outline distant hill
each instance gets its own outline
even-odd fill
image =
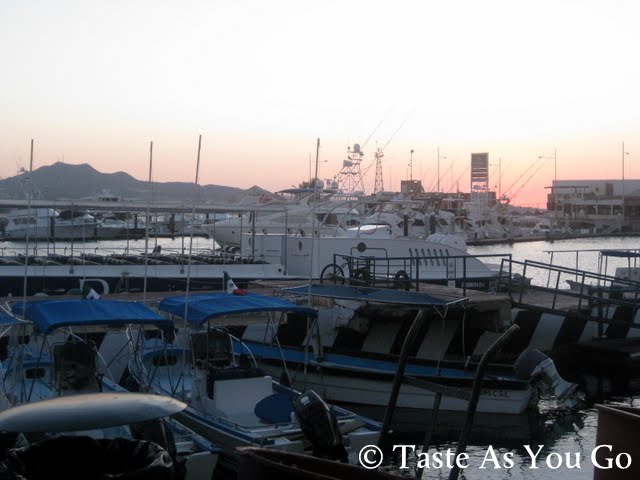
[[[55,164],[41,167],[32,172],[35,194],[35,198],[48,200],[77,199],[96,196],[106,189],[112,194],[128,199],[146,199],[148,194],[147,182],[138,180],[125,172],[101,173],[88,164],[73,165],[59,162]],[[248,195],[255,196],[269,192],[256,186],[246,190],[233,187],[214,185],[200,185],[200,202],[217,204],[238,202],[242,198]],[[166,200],[192,200],[194,195],[194,184],[187,182],[154,182],[154,197]],[[17,199],[26,198],[28,179],[28,173],[21,173],[16,176],[0,180],[0,198],[9,199]]]

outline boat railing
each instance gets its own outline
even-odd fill
[[[513,306],[562,315],[571,312],[578,316],[604,324],[614,324],[619,322],[611,318],[613,309],[620,307],[630,310],[631,328],[640,328],[640,324],[636,325],[632,322],[639,308],[640,290],[640,282],[601,273],[528,260],[522,261],[503,259],[501,269],[504,272],[508,271],[526,278],[547,278],[546,285],[525,282],[515,283],[508,281],[504,284],[504,288],[512,298]],[[601,324],[598,333],[603,334]],[[507,278],[506,274],[501,276]]]
[[[464,295],[467,288],[489,290],[498,288],[510,276],[510,272],[500,269],[495,271],[488,268],[485,262],[491,259],[502,260],[506,259],[511,260],[511,254],[451,255],[428,256],[388,257],[386,253],[382,256],[334,254],[332,263],[325,266],[320,275],[320,282],[346,283],[362,286],[372,286],[419,291],[420,283],[439,283],[462,288]],[[473,267],[482,262],[484,268],[479,271]]]
[[[610,265],[614,267],[625,266],[630,269],[635,268],[640,268],[640,249],[625,249],[619,248],[617,249],[575,249],[547,250],[543,252],[549,254],[549,264],[554,264],[554,261],[560,257],[563,259],[562,263],[567,264],[567,257],[574,257],[576,271],[588,270],[585,266],[585,264],[597,269],[598,274],[608,275]],[[550,277],[548,277],[547,286],[549,285]]]

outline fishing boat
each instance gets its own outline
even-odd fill
[[[333,199],[337,192],[331,190],[308,188],[294,188],[277,192],[278,196],[273,196],[263,200],[252,209],[247,204],[247,212],[211,223],[201,225],[202,229],[220,245],[240,247],[242,236],[246,234],[251,235],[255,233],[270,234],[293,234],[297,232],[311,232],[314,228],[323,235],[333,235],[359,223],[361,216],[359,211],[351,206],[351,201],[341,201]],[[282,211],[260,211],[261,207],[271,206],[280,206]]]
[[[475,376],[476,362],[498,333],[499,304],[494,312],[477,312],[466,297],[440,297],[428,293],[336,285],[306,285],[280,290],[280,294],[293,296],[306,304],[310,297],[319,310],[317,320],[311,326],[303,319],[291,315],[279,318],[263,318],[261,327],[257,324],[234,331],[240,340],[261,363],[262,368],[273,373],[279,371],[278,365],[284,358],[290,371],[305,372],[292,378],[294,389],[304,385],[320,393],[327,401],[383,409],[388,404],[401,346],[417,313],[422,312],[427,317],[426,324],[416,339],[417,348],[411,355],[405,374],[433,384],[432,390],[411,384],[403,386],[396,406],[421,419],[420,411],[433,408],[437,391],[446,390],[439,407],[443,411],[466,411]],[[517,415],[536,405],[545,384],[541,377],[531,376],[532,369],[547,358],[536,356],[532,359],[519,359],[520,370],[510,366],[494,366],[485,377],[477,409],[479,413]],[[577,385],[562,381],[554,394],[573,408],[581,398],[575,396]],[[558,375],[552,368],[550,376]]]
[[[4,393],[10,404],[27,406],[34,402],[60,397],[74,397],[80,395],[121,394],[127,390],[119,384],[124,375],[129,359],[138,348],[138,342],[144,339],[144,331],[172,328],[172,324],[140,303],[110,300],[48,300],[17,302],[12,306],[13,313],[26,320],[13,325],[8,344],[8,354],[2,365]],[[170,419],[160,424],[167,431],[153,440],[173,453],[174,460],[198,477],[204,474],[211,476],[217,460],[217,450],[209,442],[176,420]],[[149,429],[142,428],[139,435],[152,435]],[[120,430],[116,436],[124,436]]]
[[[230,320],[241,323],[252,322],[255,316],[285,311],[313,313],[312,309],[295,305],[287,301],[252,294],[240,295],[200,295],[167,297],[159,303],[159,309],[184,323],[173,343],[167,344],[151,338],[142,353],[139,367],[132,358],[129,370],[143,389],[174,397],[186,402],[189,406],[178,415],[179,420],[223,449],[222,462],[232,469],[237,469],[237,456],[236,447],[253,446],[304,453],[309,453],[326,458],[356,461],[357,452],[364,446],[376,442],[380,427],[378,423],[337,407],[330,407],[313,391],[298,392],[278,382],[249,362],[239,362],[241,356],[234,351],[233,339],[228,330],[220,325]],[[251,352],[246,352],[244,359],[251,359]]]
[[[350,266],[349,257],[360,257],[360,263],[367,262],[381,264],[387,278],[393,279],[399,272],[410,279],[429,282],[473,281],[482,282],[498,278],[499,269],[485,263],[479,258],[468,254],[465,241],[458,235],[434,234],[425,238],[395,237],[391,228],[385,225],[364,225],[347,229],[342,235],[319,236],[310,232],[290,235],[278,234],[263,234],[243,235],[240,255],[266,262],[284,264],[288,275],[318,278],[338,276],[344,278],[356,275]],[[373,279],[376,272],[370,271],[366,274],[361,270],[364,276]]]

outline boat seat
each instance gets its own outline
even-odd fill
[[[293,406],[291,396],[284,393],[276,393],[264,398],[257,403],[254,409],[255,415],[263,421],[269,423],[287,423],[291,422],[291,415],[293,411]]]
[[[272,378],[269,376],[261,376],[259,377],[247,377],[232,379],[218,380],[212,383],[212,389],[210,397],[213,402],[213,407],[227,415],[231,415],[241,413],[250,413],[253,417],[255,407],[261,400],[273,394]]]

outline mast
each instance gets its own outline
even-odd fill
[[[193,224],[190,229],[190,237],[188,258],[187,271],[187,276],[185,296],[185,309],[183,317],[186,325],[188,318],[188,305],[190,286],[190,277],[192,258],[193,234]],[[197,159],[196,165],[195,182],[196,193],[192,209],[192,222],[195,217],[196,206],[199,201],[199,172],[201,148],[201,142],[202,136],[200,133],[198,142]]]
[[[147,276],[148,258],[148,254],[149,232],[148,227],[150,215],[150,208],[152,189],[152,173],[153,145],[153,141],[150,142],[149,167],[149,178],[148,176],[149,194],[147,200],[147,205],[145,223],[145,237],[144,260],[144,267],[143,290],[143,304],[147,305],[146,304],[147,288]]]
[[[25,266],[23,284],[23,315],[26,305],[27,288],[28,266],[29,242],[29,226],[27,226],[25,236]],[[31,138],[30,149],[30,159],[29,176],[30,188],[28,189],[27,200],[27,218],[29,219],[31,215],[31,205],[33,190],[33,182],[32,178],[33,164],[33,156],[34,140]],[[37,214],[36,216],[36,223],[37,221]]]

